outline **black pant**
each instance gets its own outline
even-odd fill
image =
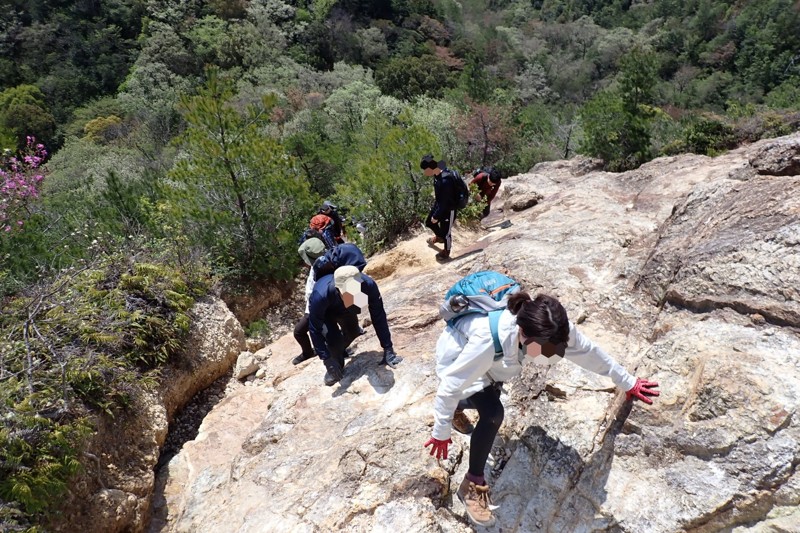
[[[487,217],[489,215],[490,211],[490,202],[489,204],[488,201],[483,210],[480,218],[482,219]]]
[[[301,348],[304,355],[309,356],[315,354],[309,336],[309,315],[307,312],[296,324],[294,330],[294,337]]]
[[[331,355],[340,365],[343,369],[345,351],[361,333],[361,329],[359,324],[358,315],[356,312],[348,310],[345,314],[335,317],[340,329],[340,335],[329,335],[328,347]]]
[[[479,420],[474,429],[470,441],[469,473],[475,476],[483,476],[486,463],[494,442],[495,438],[504,419],[504,409],[500,399],[500,384],[490,386],[460,402],[459,407],[477,409],[479,416]]]
[[[446,218],[438,219],[436,223],[432,223],[432,214],[436,211],[438,206],[434,205],[428,215],[425,222],[426,227],[431,229],[439,240],[444,243],[444,247],[446,251],[450,251],[452,246],[452,239],[451,235],[452,223],[457,212],[454,210],[447,211]]]
[[[341,350],[341,359],[336,359],[342,361],[345,349],[350,346],[354,339],[361,334],[361,329],[359,325],[357,314],[348,311],[345,315],[336,318],[342,333],[341,337],[330,344],[331,354],[335,354]],[[309,314],[306,313],[296,324],[294,330],[294,337],[300,346],[304,355],[314,355],[313,347],[308,334],[309,330]]]

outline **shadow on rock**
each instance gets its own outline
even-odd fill
[[[350,385],[365,375],[369,382],[378,394],[385,394],[395,385],[394,371],[386,365],[381,363],[383,356],[383,352],[373,351],[358,354],[346,362],[343,379],[339,383],[339,387],[334,391],[333,396],[337,397],[345,393]],[[398,368],[402,369],[402,362]]]
[[[449,258],[450,261],[462,259],[467,257],[478,253],[483,252],[487,244],[482,242],[473,244],[473,245],[465,249],[460,251],[459,255],[454,255]]]
[[[514,453],[513,464],[509,464],[504,470],[497,491],[495,503],[499,503],[498,518],[501,524],[520,524],[523,530],[545,527],[554,531],[576,531],[612,528],[616,525],[613,516],[596,517],[596,510],[601,508],[607,497],[606,486],[613,461],[616,436],[623,430],[623,425],[630,411],[630,404],[625,404],[619,410],[595,449],[588,457],[583,457],[580,452],[547,433],[541,426],[530,426],[520,437],[520,444]],[[522,479],[527,479],[529,490],[519,492]],[[506,492],[509,483],[518,490]]]

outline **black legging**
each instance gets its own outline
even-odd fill
[[[472,433],[470,443],[469,474],[480,477],[484,476],[484,470],[496,436],[504,419],[504,409],[500,399],[500,387],[492,385],[466,399],[464,407],[477,409],[479,416],[479,420]]]
[[[490,211],[490,202],[489,204],[488,201],[483,210],[480,218],[482,219],[487,217],[489,215]]]
[[[294,330],[294,337],[301,347],[303,355],[310,357],[314,354],[314,351],[309,336],[309,315],[307,312],[296,324]]]
[[[434,223],[432,221],[432,215],[437,210],[437,206],[435,203],[426,218],[425,225],[432,230],[441,243],[442,242],[446,251],[450,251],[452,246],[452,237],[451,232],[454,219],[456,214],[455,210],[447,211],[447,218],[441,219]]]
[[[361,329],[359,324],[358,315],[352,308],[343,314],[336,317],[336,321],[340,329],[337,335],[331,335],[328,339],[328,347],[332,357],[336,359],[340,366],[344,367],[344,358],[346,350],[361,333]]]
[[[337,322],[341,328],[342,338],[331,347],[333,351],[337,351],[337,356],[337,360],[343,361],[344,355],[344,351],[353,341],[357,337],[361,334],[361,330],[356,313],[348,311],[347,313],[337,318]],[[310,356],[315,354],[309,335],[309,315],[307,312],[296,324],[294,330],[294,338],[301,347],[303,355]]]

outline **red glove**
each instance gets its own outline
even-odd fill
[[[629,400],[636,398],[648,404],[653,404],[652,400],[646,396],[659,396],[660,394],[659,390],[654,390],[653,387],[658,387],[658,383],[649,381],[638,377],[635,384],[626,394],[626,399]]]
[[[453,442],[449,438],[444,441],[431,437],[423,446],[427,448],[429,445],[433,445],[430,451],[430,455],[434,456],[438,459],[447,459],[448,453],[448,445]]]

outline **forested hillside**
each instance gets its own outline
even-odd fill
[[[463,173],[488,163],[511,175],[539,163],[580,153],[603,158],[608,170],[630,169],[660,155],[690,151],[712,155],[741,143],[792,132],[800,125],[800,6],[795,0],[607,0],[461,0],[298,0],[12,0],[4,2],[0,26],[0,169],[0,287],[3,297],[0,399],[7,410],[0,437],[0,520],[46,522],[49,505],[77,464],[79,444],[91,416],[123,410],[147,376],[178,349],[163,339],[180,337],[186,323],[172,323],[212,282],[291,279],[298,271],[297,238],[323,199],[331,199],[368,227],[363,239],[351,228],[349,235],[369,251],[385,246],[419,222],[428,208],[431,186],[417,166],[422,154],[432,153]]]

